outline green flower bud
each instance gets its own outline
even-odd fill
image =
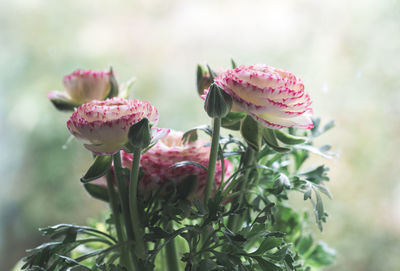
[[[136,123],[132,125],[129,129],[128,136],[129,142],[131,147],[136,148],[143,149],[147,147],[150,144],[151,140],[151,133],[149,125],[149,121],[147,118],[143,118],[143,119]]]
[[[210,87],[208,93],[206,97],[204,106],[205,110],[210,117],[213,118],[217,117],[221,118],[227,115],[230,111],[232,107],[232,99],[230,95],[229,95],[222,89],[215,84],[213,83]]]

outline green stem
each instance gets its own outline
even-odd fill
[[[217,157],[219,146],[219,138],[221,122],[221,118],[217,117],[213,119],[213,128],[212,139],[211,148],[207,173],[204,202],[206,207],[212,191],[213,183],[215,183],[215,172]]]
[[[112,180],[112,175],[110,171],[109,171],[106,176],[108,189],[108,193],[110,201],[110,207],[112,211],[112,214],[116,230],[118,240],[119,244],[125,242],[122,229],[121,222],[119,218],[119,214],[117,198],[115,191],[114,184]],[[121,246],[121,261],[124,266],[127,267],[128,253],[128,252],[125,247]]]
[[[239,177],[239,178],[243,179],[238,183],[237,189],[236,187],[235,192],[239,192],[241,193],[238,195],[238,199],[239,207],[237,208],[241,208],[243,204],[246,192],[247,192],[247,187],[249,176],[250,170],[246,170],[243,175]],[[227,226],[230,229],[234,232],[238,231],[243,223],[243,215],[235,215],[229,217]],[[254,149],[253,149],[249,146],[248,146],[244,155],[243,168],[245,168],[253,164],[255,153]]]
[[[129,202],[131,222],[133,227],[132,228],[135,240],[135,252],[137,257],[141,259],[145,259],[145,247],[143,238],[144,232],[142,227],[140,223],[140,218],[138,210],[137,201],[137,190],[138,184],[139,168],[141,152],[141,148],[134,148],[133,153],[133,160],[131,172],[130,176],[129,195]]]
[[[129,247],[132,248],[132,244],[134,244],[134,236],[132,231],[132,227],[129,210],[129,197],[127,189],[126,183],[122,175],[122,171],[121,160],[120,152],[115,153],[113,156],[114,169],[117,182],[118,190],[120,195],[120,199],[121,207],[123,215],[123,219],[128,240],[130,244]],[[131,261],[129,261],[130,269],[133,270],[133,265],[137,266],[137,260],[134,252],[130,249],[130,256]]]
[[[174,238],[170,240],[169,241],[166,245],[166,251],[165,249],[166,255],[166,259],[168,270],[169,271],[178,271],[179,269],[178,259],[175,242],[175,238]],[[169,222],[167,226],[167,230],[169,231],[173,231],[172,222]]]
[[[205,191],[204,202],[206,210],[208,206],[208,201],[211,196],[212,188],[215,183],[215,171],[217,158],[219,147],[219,139],[221,122],[221,118],[215,117],[213,120],[213,127],[211,147],[207,172]],[[203,241],[199,243],[205,244],[205,243],[209,236],[206,227],[204,227],[201,234],[201,239]]]

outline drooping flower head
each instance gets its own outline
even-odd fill
[[[257,64],[248,66],[242,65],[236,68],[227,70],[219,74],[215,79],[216,84],[232,97],[234,104],[232,111],[238,112],[243,111],[251,116],[262,125],[272,129],[278,129],[292,127],[310,129],[314,127],[311,118],[312,111],[310,98],[308,94],[304,92],[304,86],[301,79],[291,73],[281,69],[274,68],[264,64]]]
[[[197,176],[197,183],[191,196],[202,197],[206,181],[206,170],[194,165],[186,165],[179,167],[173,167],[174,164],[184,161],[192,161],[200,164],[207,168],[210,152],[210,143],[199,138],[195,142],[183,143],[182,138],[183,132],[171,130],[169,134],[158,141],[158,143],[142,155],[140,163],[144,173],[144,175],[139,184],[139,190],[146,191],[157,188],[162,184],[166,182],[172,182],[167,184],[177,185],[187,177],[191,175]],[[132,154],[122,152],[122,163],[124,167],[130,168],[132,164]],[[216,167],[215,180],[218,188],[221,181],[222,167],[220,161],[218,161]],[[232,173],[233,167],[229,160],[224,159],[225,169],[225,177],[229,177]]]
[[[53,91],[47,94],[48,97],[58,109],[69,110],[80,105],[87,103],[93,100],[104,100],[109,96],[112,86],[112,76],[111,71],[104,71],[82,70],[78,69],[71,74],[64,77],[63,82],[65,91]]]
[[[124,147],[128,142],[128,133],[130,126],[138,122],[144,118],[148,119],[151,125],[156,125],[158,121],[159,117],[157,110],[149,103],[145,101],[135,100],[128,100],[121,98],[116,97],[103,101],[92,101],[79,107],[72,115],[68,121],[67,126],[70,132],[76,137],[84,142],[84,146],[95,154],[100,155],[108,155],[116,153]],[[166,133],[163,129],[152,128],[152,133]]]

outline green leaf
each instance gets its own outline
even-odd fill
[[[323,230],[322,223],[325,217],[325,213],[323,205],[322,199],[319,193],[316,189],[313,189],[316,196],[316,202],[314,205],[314,210],[316,217],[317,223],[319,227],[320,231],[322,231]]]
[[[109,198],[107,188],[102,186],[89,183],[85,183],[84,186],[85,190],[94,198],[107,202],[109,202]]]
[[[242,120],[240,130],[241,134],[248,144],[250,146],[255,150],[258,152],[260,150],[262,143],[262,139],[260,131],[260,127],[258,123],[250,116],[247,116]]]
[[[239,130],[240,128],[240,121],[246,117],[246,113],[240,112],[231,112],[226,116],[221,119],[221,123],[222,127],[233,130]]]
[[[303,237],[299,238],[298,242],[296,246],[297,246],[298,253],[302,255],[306,254],[311,248],[313,243],[313,238],[311,234],[310,234],[306,236],[301,236]]]
[[[323,193],[331,199],[333,199],[333,197],[331,193],[328,188],[324,185],[320,184],[315,184],[314,187],[317,187],[319,191]]]
[[[282,244],[283,239],[282,238],[272,237],[266,237],[268,238],[264,240],[256,251],[248,255],[255,256],[261,256],[267,251],[276,247],[277,247]]]
[[[262,136],[267,145],[271,148],[277,152],[287,152],[291,150],[288,148],[280,147],[275,136],[274,130],[267,128],[264,127],[262,130]]]
[[[336,253],[334,249],[328,247],[328,245],[324,242],[322,241],[321,240],[313,250],[309,257],[307,258],[306,262],[314,267],[319,267],[333,264],[336,257]]]
[[[83,183],[87,183],[91,181],[99,178],[105,175],[109,170],[111,168],[112,160],[111,156],[97,156],[93,163],[88,170],[85,175],[81,178],[81,182]]]
[[[302,150],[305,150],[312,153],[316,154],[328,159],[332,159],[338,156],[337,155],[336,153],[326,151],[324,148],[320,149],[310,145],[296,145],[298,146],[294,146],[294,148]]]
[[[262,271],[280,271],[284,270],[282,268],[278,266],[273,263],[266,260],[261,257],[253,257],[258,263]]]
[[[302,143],[306,142],[306,138],[295,136],[288,134],[285,133],[280,130],[274,130],[274,133],[277,139],[283,143],[285,144],[292,145],[302,144]]]
[[[216,263],[210,259],[203,259],[199,264],[197,271],[212,271],[222,267],[223,266],[220,266]]]
[[[290,182],[289,178],[284,174],[282,173],[280,173],[278,178],[275,181],[273,188],[280,188],[278,189],[290,188],[291,185]]]

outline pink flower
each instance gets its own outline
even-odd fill
[[[194,165],[187,165],[179,167],[171,167],[176,163],[184,161],[191,161],[196,162],[207,168],[210,151],[210,146],[209,142],[199,139],[194,142],[184,144],[182,141],[183,132],[171,130],[167,136],[159,140],[157,144],[142,155],[140,163],[144,173],[144,177],[140,180],[139,190],[144,191],[152,190],[158,187],[163,183],[167,181],[174,185],[178,185],[184,178],[190,175],[195,175],[198,177],[196,186],[193,190],[191,197],[202,197],[206,181],[206,170]],[[131,168],[132,162],[132,154],[122,152],[122,163],[124,167]],[[218,187],[221,182],[222,167],[219,160],[216,167],[215,180]],[[229,177],[232,173],[233,167],[229,160],[224,159],[225,169],[225,178]]]
[[[231,110],[238,112],[243,111],[250,115],[263,126],[274,129],[293,127],[309,129],[313,128],[313,123],[311,119],[312,110],[310,96],[304,92],[304,86],[301,79],[286,71],[268,66],[264,64],[258,64],[249,66],[242,65],[237,68],[228,70],[218,75],[215,79],[215,83],[233,98],[234,105]]]
[[[111,71],[96,71],[88,70],[86,71],[78,69],[71,74],[64,77],[63,82],[66,91],[53,91],[47,94],[48,97],[58,109],[70,109],[89,102],[93,100],[104,100],[110,94],[111,86]]]
[[[159,117],[157,110],[148,102],[136,100],[127,100],[115,97],[104,101],[92,101],[79,107],[72,115],[68,121],[67,126],[70,132],[76,137],[84,142],[84,146],[95,154],[100,155],[108,155],[116,153],[124,147],[128,142],[128,133],[130,126],[138,122],[144,118],[148,119],[151,125],[156,125],[158,121]],[[152,128],[153,136],[158,137],[166,134],[169,130]]]

